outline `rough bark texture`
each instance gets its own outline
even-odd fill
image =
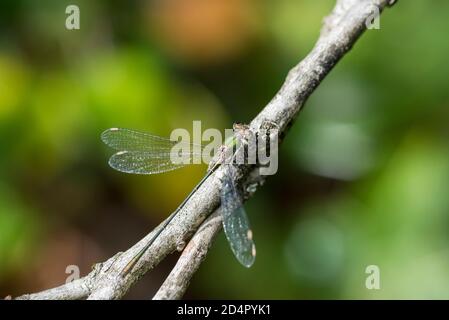
[[[176,265],[153,299],[174,299],[181,298],[186,290],[192,277],[206,256],[215,236],[221,229],[221,218],[219,214],[220,169],[218,169],[194,195],[178,215],[160,235],[129,274],[123,278],[119,274],[126,264],[153,235],[155,230],[125,252],[120,252],[105,262],[97,264],[89,275],[65,285],[38,293],[20,296],[16,299],[121,299],[131,286],[169,254],[176,250],[184,250]],[[270,102],[256,117],[250,125],[255,132],[266,123],[274,123],[279,129],[281,138],[286,134],[307,99],[340,59],[349,51],[366,28],[366,23],[373,15],[396,2],[391,0],[338,0],[331,14],[325,18],[319,39],[313,49],[300,63],[290,70],[283,86]],[[263,183],[265,177],[258,176],[258,170],[241,167],[238,173],[238,183],[246,190],[245,186]],[[245,194],[247,199],[252,194]],[[187,246],[184,245],[192,237]],[[191,236],[198,229],[197,234]],[[202,227],[198,228],[203,223]]]

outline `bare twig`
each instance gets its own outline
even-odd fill
[[[91,291],[89,285],[95,277],[95,271],[92,271],[88,276],[84,277],[54,288],[36,293],[32,294],[26,294],[16,298],[16,299],[21,300],[76,300],[83,299],[87,298]]]
[[[222,218],[218,209],[210,216],[206,220],[201,226],[189,242],[175,266],[154,297],[155,300],[180,299],[183,295],[188,287],[192,276],[198,269],[201,263],[205,258],[210,248],[215,237],[221,229],[222,225]]]
[[[34,294],[21,296],[20,299],[77,299],[81,298],[96,299],[120,299],[137,280],[155,266],[170,253],[176,250],[182,250],[189,239],[206,218],[219,207],[220,175],[223,171],[219,168],[202,186],[151,246],[129,274],[123,279],[119,274],[128,262],[147,242],[156,231],[154,230],[143,239],[125,252],[117,254],[104,263],[97,264],[92,272],[87,276],[72,283],[53,289]],[[270,102],[249,125],[256,132],[266,123],[275,123],[279,129],[281,137],[285,135],[307,99],[339,60],[348,52],[366,28],[366,21],[377,11],[382,11],[385,7],[395,2],[391,0],[338,0],[330,16],[326,18],[319,38],[314,48],[298,65],[291,69],[283,86]],[[198,231],[187,246],[178,262],[154,298],[159,299],[167,299],[180,298],[185,291],[191,278],[203,260],[215,236],[220,231],[221,221],[219,215],[215,212]],[[264,178],[242,166],[237,173],[238,182],[244,187]]]

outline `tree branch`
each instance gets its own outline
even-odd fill
[[[155,300],[170,300],[182,298],[190,283],[191,278],[198,269],[201,263],[205,258],[210,248],[215,237],[222,228],[222,217],[219,210],[217,210],[210,216],[206,220],[201,226],[189,242],[175,266],[154,297],[152,298]]]
[[[89,275],[71,283],[39,293],[21,296],[17,299],[78,299],[82,298],[95,299],[121,299],[131,286],[169,254],[176,250],[181,251],[194,232],[212,212],[214,212],[192,238],[172,271],[153,299],[173,299],[182,297],[192,277],[205,257],[215,236],[221,229],[221,218],[219,214],[219,194],[221,185],[219,175],[223,173],[220,167],[197,191],[147,251],[129,274],[122,278],[120,272],[128,262],[151,238],[157,229],[154,230],[143,239],[125,252],[120,252],[105,262],[97,264]],[[296,66],[289,72],[285,82],[277,94],[249,125],[255,133],[266,123],[275,123],[279,129],[280,137],[285,135],[309,96],[338,62],[351,48],[366,28],[366,24],[376,11],[380,11],[396,2],[391,0],[338,0],[331,14],[326,18],[318,41],[310,53]],[[265,178],[259,175],[258,171],[243,166],[237,170],[237,180],[245,191],[247,186],[261,185]],[[246,194],[247,199],[253,194]]]

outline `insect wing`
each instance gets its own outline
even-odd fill
[[[170,154],[165,154],[157,156],[151,153],[122,151],[113,155],[109,160],[109,164],[112,168],[121,172],[136,174],[153,174],[165,172],[177,169],[186,165],[182,163],[175,163],[171,161]]]
[[[152,174],[165,172],[177,169],[184,166],[190,162],[186,161],[179,161],[185,159],[189,160],[192,155],[201,155],[202,146],[198,146],[188,143],[174,141],[161,137],[143,132],[133,130],[118,128],[114,128],[106,130],[102,133],[101,137],[104,143],[111,147],[119,151],[109,159],[109,165],[116,170],[127,173],[140,174]],[[181,150],[181,152],[177,152],[173,150]],[[172,161],[176,158],[178,161]]]
[[[246,267],[251,267],[255,260],[256,252],[255,245],[253,239],[252,231],[250,227],[249,221],[233,182],[233,181],[230,175],[226,175],[223,180],[221,199],[223,222],[223,227],[232,251],[239,262]]]

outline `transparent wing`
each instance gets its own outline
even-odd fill
[[[155,174],[174,170],[185,166],[185,164],[179,163],[173,163],[170,158],[170,153],[155,155],[151,153],[139,152],[122,151],[113,155],[109,160],[109,165],[113,168],[124,173],[141,174]]]
[[[179,161],[172,161],[172,156],[189,159],[193,156],[201,156],[202,146],[174,141],[158,136],[142,132],[127,129],[117,128],[112,128],[103,132],[101,136],[102,141],[109,146],[119,151],[109,159],[109,165],[116,170],[127,173],[138,174],[153,174],[165,172],[177,169],[186,165],[185,163],[179,163]]]
[[[101,134],[101,138],[104,143],[114,149],[121,151],[131,151],[153,153],[170,152],[175,145],[196,146],[196,148],[191,148],[193,154],[193,149],[202,150],[203,146],[194,144],[172,141],[169,139],[143,132],[120,128],[112,128],[105,131]]]
[[[221,204],[223,220],[223,227],[232,251],[240,263],[246,267],[251,267],[255,260],[256,252],[255,245],[253,239],[252,231],[250,227],[248,218],[243,208],[242,203],[234,185],[231,175],[224,175],[221,194]]]

